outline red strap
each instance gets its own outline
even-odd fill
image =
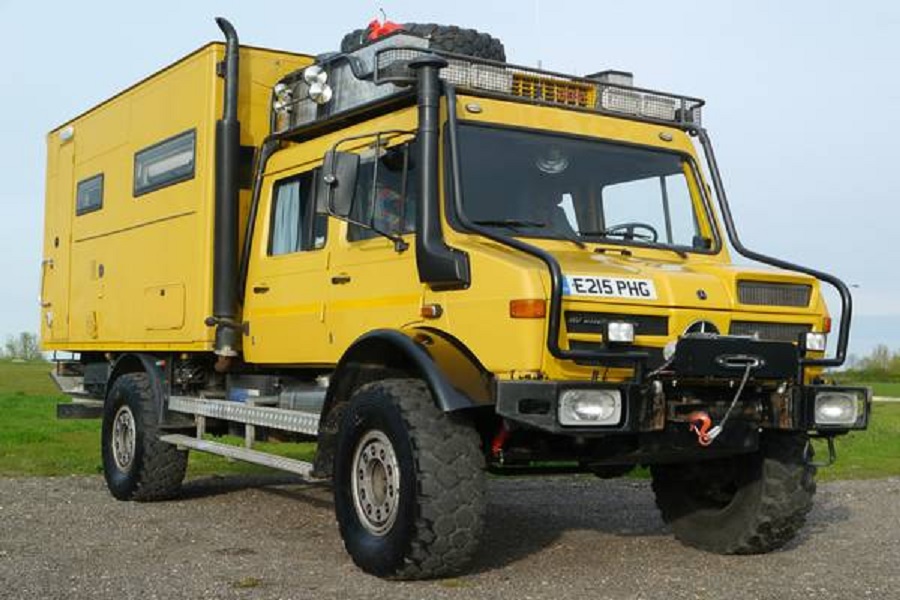
[[[403,29],[403,26],[388,20],[381,22],[376,18],[369,23],[367,28],[369,32],[367,36],[369,40],[374,40],[391,33]]]

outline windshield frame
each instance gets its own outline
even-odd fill
[[[707,249],[683,245],[660,243],[644,243],[607,237],[593,236],[577,237],[582,243],[597,247],[620,247],[645,249],[666,252],[686,253],[712,256],[721,253],[723,246],[720,231],[701,172],[693,155],[687,152],[653,145],[634,143],[612,138],[602,138],[562,131],[512,125],[500,123],[468,120],[456,117],[457,135],[463,127],[504,130],[553,136],[583,141],[596,142],[676,155],[689,165],[690,178],[686,177],[689,189],[698,191],[707,225],[712,235],[712,245]],[[472,233],[470,220],[463,207],[463,189],[456,190],[456,182],[464,182],[462,160],[453,161],[449,128],[453,125],[448,120],[444,125],[444,183],[447,221],[454,230],[464,233]],[[527,231],[515,231],[506,227],[491,228],[498,234],[506,237],[523,238],[566,243],[571,241],[564,237],[550,237]],[[458,147],[457,152],[461,153],[462,149]],[[456,167],[460,172],[454,174]]]

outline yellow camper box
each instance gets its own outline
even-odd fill
[[[46,216],[41,285],[41,335],[44,348],[86,352],[137,349],[160,350],[210,350],[215,331],[203,322],[211,314],[215,160],[215,123],[222,113],[223,79],[217,75],[217,66],[224,58],[225,44],[212,42],[50,132],[47,138]],[[245,220],[250,194],[253,152],[269,132],[269,109],[272,86],[284,75],[313,62],[307,55],[243,46],[240,50],[239,110],[241,150],[240,218]]]

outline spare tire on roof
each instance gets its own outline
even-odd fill
[[[502,62],[506,60],[504,47],[501,41],[488,34],[451,25],[407,23],[401,25],[403,31],[407,33],[428,39],[431,43],[432,48],[458,54]],[[374,40],[368,40],[369,28],[352,31],[345,35],[341,43],[341,52],[347,53],[352,52],[369,44]]]

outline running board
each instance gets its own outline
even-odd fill
[[[162,435],[159,440],[184,448],[205,452],[296,474],[308,480],[318,480],[311,476],[314,464],[311,463],[245,448],[204,440],[181,434]]]
[[[258,426],[316,436],[318,432],[319,415],[311,413],[266,406],[257,406],[250,403],[179,396],[169,396],[168,407],[170,411]]]

